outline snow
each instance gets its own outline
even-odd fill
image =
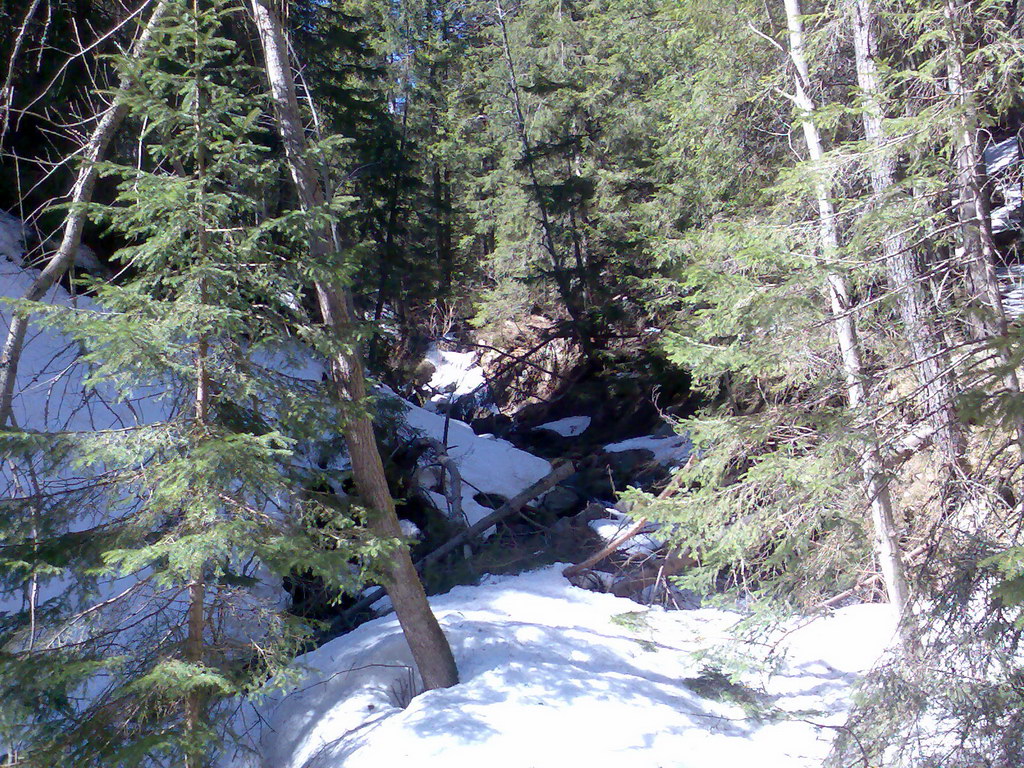
[[[435,345],[431,345],[425,359],[434,366],[435,370],[427,386],[433,391],[456,397],[471,394],[486,385],[483,369],[477,364],[475,352],[442,351]]]
[[[725,639],[739,615],[712,609],[672,612],[569,586],[557,566],[512,577],[492,577],[479,587],[459,587],[431,601],[457,657],[461,684],[415,696],[409,653],[395,618],[379,618],[297,660],[308,675],[298,684],[271,693],[255,707],[241,707],[234,722],[243,744],[222,754],[217,768],[373,768],[414,762],[420,768],[563,768],[567,765],[703,768],[737,767],[807,768],[820,766],[834,732],[825,726],[841,725],[850,703],[850,688],[893,639],[893,613],[884,605],[859,605],[777,632],[774,651],[786,656],[774,675],[747,674],[745,683],[765,682],[766,697],[757,706],[781,716],[761,717],[711,685],[696,654]],[[764,656],[764,644],[747,647],[751,662]]]
[[[0,261],[5,260],[10,262],[19,267],[22,265],[25,246],[25,234],[22,221],[0,209]]]
[[[653,535],[657,528],[655,524],[650,524],[643,530],[618,547],[618,551],[631,555],[645,556],[655,553],[664,546],[664,542]],[[619,536],[632,525],[633,521],[623,515],[622,519],[599,519],[590,521],[587,525],[603,540],[608,544]],[[616,510],[609,510],[610,514]]]
[[[989,175],[994,175],[1004,171],[1019,160],[1019,150],[1017,138],[1013,137],[990,146],[984,150],[984,161]]]
[[[591,423],[591,417],[587,416],[573,416],[542,424],[535,428],[553,432],[564,437],[575,437],[580,435],[588,429]]]
[[[549,462],[517,448],[507,441],[489,436],[477,436],[465,422],[450,418],[448,422],[447,453],[457,464],[462,481],[461,498],[462,508],[470,526],[494,511],[476,502],[474,496],[479,493],[495,494],[509,499],[550,473],[552,469]],[[443,443],[446,417],[401,400],[408,425],[414,430]],[[433,504],[441,511],[447,511],[447,502],[441,494],[432,491],[429,495]]]
[[[666,437],[644,436],[629,439],[604,446],[604,450],[610,452],[617,452],[642,449],[653,453],[655,461],[661,464],[679,466],[688,459],[692,451],[692,444],[688,435],[683,434]]]
[[[1005,187],[1003,191],[1006,203],[991,212],[991,218],[993,234],[1019,229],[1021,225],[1021,205],[1024,200],[1019,183],[1018,185]]]
[[[990,212],[993,234],[1020,229],[1021,223],[1021,207],[1023,201],[1019,166],[1020,158],[1020,147],[1016,136],[987,147],[984,152],[984,160],[988,174],[992,177],[995,188],[1003,197],[1004,203]],[[1016,167],[1016,171],[1012,173],[1004,173]]]

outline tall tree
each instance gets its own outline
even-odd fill
[[[310,218],[308,226],[309,248],[315,276],[315,289],[324,323],[336,337],[332,363],[333,381],[339,400],[354,404],[358,409],[343,426],[357,489],[372,511],[371,529],[378,535],[400,540],[401,531],[376,441],[372,421],[364,409],[367,392],[362,362],[352,339],[355,317],[351,295],[339,282],[336,274],[344,259],[339,235],[321,216],[329,194],[312,165],[288,55],[287,40],[277,11],[268,0],[252,0],[251,7],[259,36],[280,136],[284,145],[293,183],[302,209]],[[401,544],[384,570],[384,581],[426,689],[448,687],[458,682],[458,674],[451,648],[431,610],[407,547]]]
[[[955,479],[963,475],[966,444],[956,407],[957,387],[934,305],[929,305],[924,286],[924,276],[917,256],[898,220],[886,226],[881,242],[890,288],[895,294],[898,309],[914,359],[921,392],[921,410],[936,432],[936,440]],[[868,147],[871,187],[878,207],[898,205],[899,198],[896,192],[896,158],[883,124],[884,116],[877,60],[877,21],[872,0],[856,0],[852,7],[851,19],[858,80],[862,98],[861,117]]]
[[[865,366],[855,323],[855,307],[846,281],[835,266],[839,250],[838,223],[825,170],[821,166],[824,154],[821,138],[813,117],[814,104],[809,94],[810,75],[804,52],[802,12],[798,0],[785,0],[790,56],[794,69],[795,105],[798,110],[810,159],[817,166],[813,179],[818,210],[821,254],[829,273],[827,279],[828,291],[836,337],[839,345],[846,378],[847,394],[851,410],[859,416],[865,435],[860,461],[873,520],[876,550],[890,600],[901,617],[905,617],[909,598],[886,473],[869,408],[867,386],[870,378]]]

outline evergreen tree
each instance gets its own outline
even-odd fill
[[[6,434],[6,445],[40,472],[60,473],[73,466],[102,486],[96,525],[83,530],[78,493],[43,507],[13,501],[5,518],[5,540],[18,542],[4,562],[13,588],[29,574],[53,580],[64,592],[5,619],[4,699],[32,713],[31,728],[16,723],[5,736],[24,764],[59,766],[164,764],[206,765],[215,741],[224,738],[225,698],[254,692],[298,650],[309,628],[287,617],[253,590],[267,570],[310,569],[338,590],[359,584],[360,572],[347,561],[387,550],[351,520],[312,502],[302,488],[314,482],[296,449],[324,432],[336,413],[314,383],[302,383],[274,370],[266,361],[286,359],[297,334],[315,335],[296,300],[308,279],[307,265],[290,257],[295,219],[264,215],[266,188],[281,172],[258,124],[265,108],[256,72],[245,64],[224,25],[239,10],[229,4],[174,1],[155,35],[152,51],[136,64],[133,85],[123,94],[132,119],[144,127],[142,167],[103,164],[102,172],[120,179],[117,200],[93,213],[132,243],[119,253],[126,276],[116,284],[95,285],[97,311],[34,307],[83,345],[95,387],[110,387],[125,399],[146,391],[151,411],[158,397],[165,418],[132,429],[62,434]],[[311,534],[313,521],[336,542],[328,551]],[[84,588],[77,596],[68,587],[75,580]]]

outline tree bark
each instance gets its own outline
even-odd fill
[[[852,411],[863,416],[868,407],[866,384],[868,378],[863,365],[861,348],[853,315],[850,294],[845,278],[834,270],[833,265],[839,249],[839,238],[835,211],[831,201],[830,183],[820,168],[815,175],[815,194],[818,206],[820,243],[825,265],[829,270],[827,282],[834,328],[840,350],[845,375],[848,400]],[[860,463],[870,501],[876,551],[890,601],[902,619],[906,613],[909,597],[885,470],[872,420],[864,418],[865,443],[860,456]],[[795,68],[795,99],[811,161],[820,165],[823,157],[822,141],[812,116],[814,105],[807,90],[810,78],[803,46],[802,14],[798,0],[784,0],[789,36],[790,56]]]
[[[262,47],[278,126],[301,207],[305,211],[317,211],[325,204],[325,193],[308,159],[306,135],[301,121],[283,27],[269,0],[251,0],[251,7]],[[384,568],[383,581],[392,602],[426,689],[448,687],[458,682],[458,675],[452,651],[431,609],[407,547],[401,544]],[[366,413],[351,416],[343,428],[350,456],[356,488],[374,514],[369,527],[378,535],[399,540],[402,535],[375,438],[372,421]],[[318,282],[315,288],[324,323],[344,342],[349,342],[354,320],[351,294],[339,286]],[[338,399],[360,404],[366,400],[366,386],[362,363],[357,352],[350,348],[332,358],[333,377]],[[338,255],[330,227],[315,227],[309,232],[310,248],[315,260]]]
[[[81,238],[86,219],[86,207],[91,201],[98,175],[96,163],[103,158],[113,137],[127,113],[127,107],[121,95],[128,85],[128,75],[121,79],[118,92],[98,123],[84,149],[83,164],[78,174],[70,196],[70,209],[66,218],[61,243],[49,262],[22,297],[26,301],[40,301],[70,267],[81,244]],[[0,358],[0,429],[7,427],[12,418],[14,388],[29,320],[27,313],[19,310],[14,314]],[[131,48],[130,57],[137,58],[143,53],[157,26],[167,10],[167,0],[159,0],[145,27]]]
[[[950,367],[944,338],[933,310],[929,308],[919,261],[909,247],[905,235],[895,227],[887,227],[882,244],[890,289],[896,296],[898,309],[913,355],[922,398],[920,407],[935,429],[934,440],[942,453],[952,480],[963,473],[966,443],[955,407],[956,381]],[[885,198],[895,183],[895,158],[887,152],[877,65],[876,19],[872,0],[855,0],[852,16],[853,35],[858,81],[863,99],[862,120],[870,155],[869,167],[872,190],[877,200],[887,205]]]

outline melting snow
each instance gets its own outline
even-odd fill
[[[631,555],[649,555],[658,551],[664,545],[663,541],[651,534],[657,530],[657,526],[651,524],[618,547],[618,551]],[[633,525],[634,521],[624,516],[620,520],[607,519],[599,519],[590,521],[588,525],[601,539],[608,543],[612,541]],[[609,510],[610,514],[616,510]]]
[[[573,437],[578,436],[587,430],[591,423],[591,417],[587,416],[573,416],[539,425],[535,429],[541,429],[553,432],[565,437]]]
[[[477,364],[475,352],[455,352],[439,350],[436,345],[432,345],[425,358],[435,369],[427,386],[432,391],[438,393],[431,398],[432,402],[440,402],[471,394],[486,387],[483,369]]]
[[[484,493],[510,498],[550,473],[552,469],[549,462],[517,448],[507,441],[488,436],[478,436],[462,421],[452,419],[448,420],[447,453],[457,463],[462,481],[461,499],[463,511],[471,525],[494,511],[474,500],[475,494]],[[414,429],[440,442],[444,443],[445,417],[418,407],[403,400],[408,424]],[[440,493],[430,493],[431,500],[439,510],[447,511],[447,502]]]
[[[604,446],[604,451],[615,452],[642,449],[652,452],[656,461],[666,465],[680,465],[688,459],[692,451],[692,444],[688,435],[674,435],[669,437],[644,436],[629,439]]]
[[[628,768],[817,767],[828,752],[833,726],[843,724],[853,682],[875,661],[893,636],[893,613],[884,605],[856,605],[780,634],[777,649],[788,658],[764,686],[769,698],[760,705],[776,713],[795,712],[794,718],[757,716],[728,695],[718,695],[693,654],[723,639],[738,615],[711,609],[670,612],[570,586],[555,567],[513,577],[491,578],[480,587],[460,587],[431,600],[458,659],[461,684],[414,697],[408,650],[393,616],[375,620],[299,659],[308,676],[298,685],[271,694],[257,707],[243,707],[234,721],[245,746],[221,757],[219,768],[372,768],[413,763],[419,768],[563,768],[570,765]],[[750,647],[751,658],[763,654]]]

